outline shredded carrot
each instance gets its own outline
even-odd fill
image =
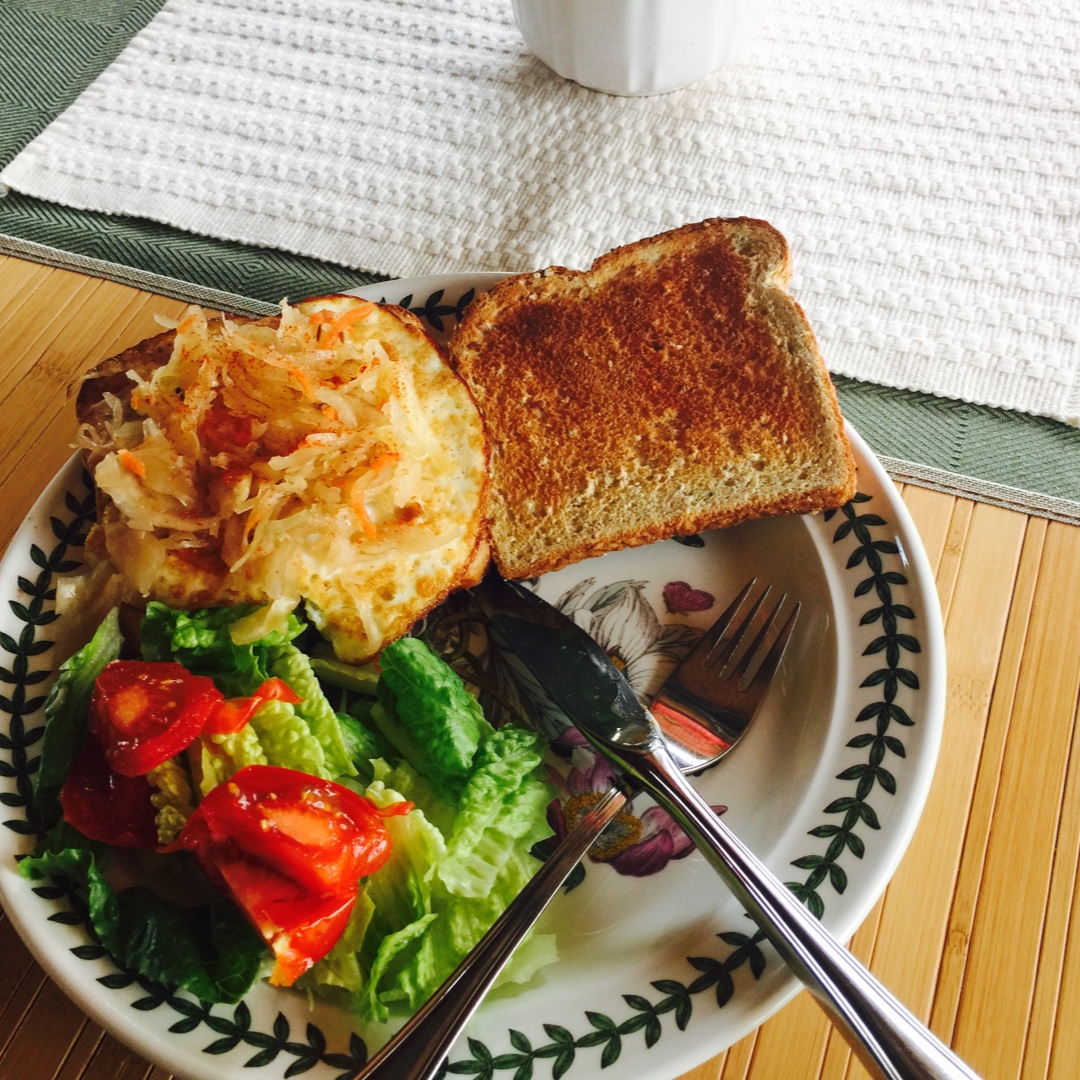
[[[349,500],[360,521],[364,532],[368,539],[372,540],[376,539],[376,529],[368,511],[364,499],[364,489],[357,481],[352,484],[349,493]],[[374,479],[387,467],[400,460],[401,455],[393,452],[387,452],[379,455],[373,460],[362,478]]]
[[[364,533],[369,540],[374,540],[376,536],[376,529],[365,504],[363,490],[354,486],[350,493],[350,501],[355,512],[360,520]]]
[[[247,519],[243,527],[242,542],[245,547],[249,547],[254,538],[254,531],[258,523],[261,519],[263,515],[261,509],[253,509],[248,512]]]
[[[315,391],[309,375],[306,371],[298,366],[289,366],[288,371],[289,375],[298,383],[304,396],[310,399],[315,396]]]
[[[322,414],[327,420],[332,422],[338,420],[338,414],[336,409],[329,405],[323,405],[320,410]]]
[[[145,477],[146,473],[146,466],[144,462],[128,449],[121,449],[117,455],[119,463],[126,469],[140,479]]]
[[[345,330],[354,323],[367,317],[375,307],[374,303],[369,301],[360,304],[342,314],[331,323],[325,339],[331,340],[344,334]]]
[[[388,466],[400,460],[400,454],[391,452],[378,455],[371,464],[369,468],[374,478]]]

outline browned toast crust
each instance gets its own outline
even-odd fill
[[[854,494],[855,470],[832,385],[803,312],[786,291],[791,268],[785,240],[771,225],[752,219],[712,219],[631,244],[601,256],[586,273],[556,267],[506,280],[471,304],[450,343],[451,361],[470,386],[483,413],[492,449],[491,531],[496,564],[509,577],[532,577],[589,556],[767,515],[797,513],[838,506]]]

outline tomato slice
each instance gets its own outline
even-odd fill
[[[100,746],[94,738],[87,738],[68,771],[59,798],[65,819],[84,836],[120,847],[137,848],[153,848],[157,847],[156,811],[151,802],[152,788],[145,778],[122,775],[111,769]]]
[[[286,986],[331,949],[343,930],[356,899],[360,879],[383,866],[392,847],[382,817],[409,812],[412,804],[400,803],[384,811],[342,785],[285,767],[249,764],[207,794],[187,822],[175,846],[193,851],[210,879],[236,901],[273,950],[277,961],[272,982]]]
[[[98,677],[91,697],[89,721],[90,730],[101,746],[111,768],[122,775],[140,777],[187,747],[202,731],[213,710],[224,698],[209,677],[193,675],[180,665],[172,662],[118,660],[107,664]]]
[[[226,888],[273,951],[276,963],[269,979],[272,985],[288,986],[330,951],[343,933],[357,898],[355,886],[347,895],[314,896],[301,886],[267,866],[242,857],[219,854],[216,869]]]
[[[272,678],[265,681],[252,696],[224,699],[213,711],[204,728],[205,734],[231,734],[241,731],[265,702],[276,700],[298,705],[303,699],[280,678]]]
[[[360,878],[376,871],[388,858],[392,847],[380,811],[368,800],[340,784],[287,768],[267,765],[250,765],[238,771],[229,781],[210,790],[185,828],[185,835],[195,819],[202,819],[193,831],[205,827],[207,840],[214,845],[225,843],[253,859],[265,862],[315,893],[334,893],[354,889]]]

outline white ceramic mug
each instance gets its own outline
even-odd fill
[[[691,84],[722,68],[757,27],[766,0],[513,0],[515,20],[529,49],[557,73],[590,88],[617,95],[645,95],[669,92]]]

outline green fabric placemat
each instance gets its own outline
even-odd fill
[[[1080,525],[1080,430],[1055,421],[837,377],[838,394],[845,413],[895,478]],[[296,298],[367,284],[386,277],[269,249],[204,238],[149,221],[78,211],[11,192],[0,198],[0,251],[124,282],[159,293],[240,312],[266,313],[283,297]],[[0,168],[8,162],[91,82],[165,2],[157,0],[0,0]]]

